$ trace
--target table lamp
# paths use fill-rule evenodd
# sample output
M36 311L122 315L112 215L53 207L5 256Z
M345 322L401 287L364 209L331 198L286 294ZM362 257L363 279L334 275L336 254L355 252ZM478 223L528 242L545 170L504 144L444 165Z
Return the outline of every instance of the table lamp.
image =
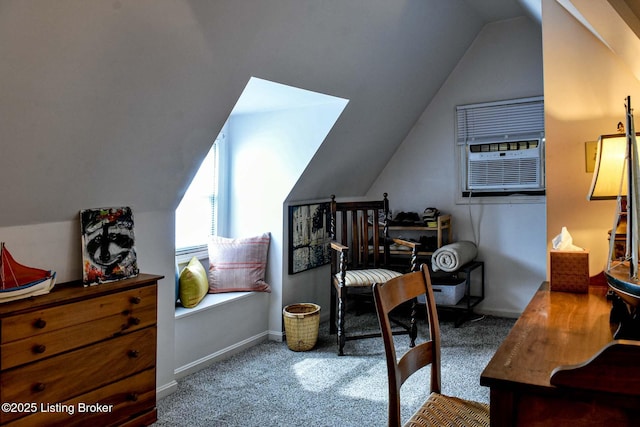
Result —
M597 145L596 160L592 182L587 199L592 200L619 200L617 209L618 215L615 232L617 241L615 252L615 258L625 257L625 244L627 221L627 184L624 171L627 146L626 136L623 132L618 134L601 135L598 140Z

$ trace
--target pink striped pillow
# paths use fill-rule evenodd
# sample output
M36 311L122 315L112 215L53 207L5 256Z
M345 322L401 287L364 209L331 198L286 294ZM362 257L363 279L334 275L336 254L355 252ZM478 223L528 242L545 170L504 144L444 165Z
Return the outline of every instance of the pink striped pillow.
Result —
M270 233L265 233L259 236L234 239L212 236L209 241L208 249L209 255L209 269L208 273L209 293L215 293L245 291L253 291L270 292L271 288L264 280L270 237Z

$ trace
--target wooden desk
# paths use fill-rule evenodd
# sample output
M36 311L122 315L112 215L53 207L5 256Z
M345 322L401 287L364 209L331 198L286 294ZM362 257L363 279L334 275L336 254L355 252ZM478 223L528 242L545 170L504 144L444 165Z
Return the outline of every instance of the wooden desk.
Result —
M606 287L592 287L588 294L550 292L546 281L537 292L481 375L480 384L490 387L491 426L551 426L570 425L574 427L587 425L594 426L640 425L640 345L636 342L628 343L635 357L624 386L616 393L599 391L583 387L557 387L551 384L550 377L555 368L562 365L572 365L590 361L604 346L612 342L612 328L609 322L610 304L605 297ZM593 380L616 384L611 372L603 372L602 378ZM607 370L600 366L598 372Z

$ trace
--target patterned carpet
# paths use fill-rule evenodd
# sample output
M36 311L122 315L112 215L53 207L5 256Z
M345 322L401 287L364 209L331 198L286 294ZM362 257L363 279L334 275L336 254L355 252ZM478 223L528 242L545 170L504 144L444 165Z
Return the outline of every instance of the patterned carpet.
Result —
M266 342L213 365L181 380L176 392L158 402L158 427L175 426L312 426L385 426L387 418L387 393L386 370L382 340L378 338L346 342L344 357L337 357L335 337L328 334L328 322L320 325L318 343L313 350L305 352L292 352L284 342ZM466 322L456 329L452 321L441 315L442 360L442 393L489 403L489 390L479 384L480 374L514 323L514 319L484 317ZM406 421L427 395L429 383L429 370L424 369L406 382L402 390L402 420ZM369 312L349 317L351 328L377 329L377 321L373 313ZM408 343L408 337L404 335L396 338Z

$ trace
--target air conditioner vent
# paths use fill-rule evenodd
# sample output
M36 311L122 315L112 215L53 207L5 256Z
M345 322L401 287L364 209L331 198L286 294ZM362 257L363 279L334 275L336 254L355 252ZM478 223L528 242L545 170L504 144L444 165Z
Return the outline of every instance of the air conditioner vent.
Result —
M486 189L531 188L539 188L540 167L538 160L533 158L523 159L506 159L499 158L495 159L488 159L469 161L468 177L470 190Z
M539 140L526 140L524 141L515 141L469 145L467 172L467 189L472 190L492 190L541 189L541 144Z

